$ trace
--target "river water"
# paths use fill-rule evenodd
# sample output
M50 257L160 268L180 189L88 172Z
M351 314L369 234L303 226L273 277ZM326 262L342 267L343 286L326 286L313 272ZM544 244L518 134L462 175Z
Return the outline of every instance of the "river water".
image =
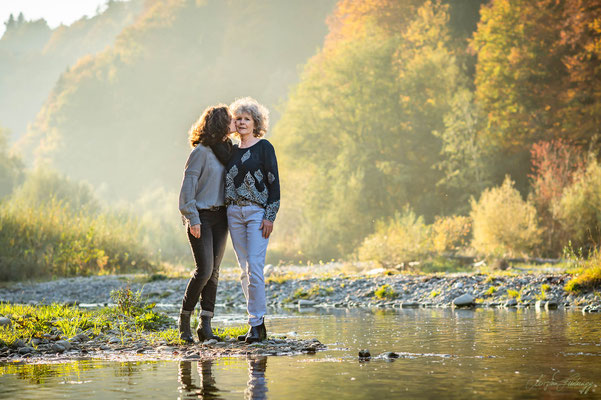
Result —
M484 399L546 399L601 398L601 314L585 314L575 311L553 310L549 311L492 309L461 310L420 308L401 310L314 310L306 312L282 312L266 320L270 332L296 334L301 338L317 338L328 346L328 350L312 355L242 358L223 358L208 362L153 361L117 362L90 360L57 364L17 365L0 365L0 398L41 399L69 397L95 399L120 398L288 399L429 399L433 398ZM242 315L230 314L226 317L216 318L215 325L220 326L244 319ZM368 349L373 357L367 361L358 359L358 350ZM400 357L392 360L381 354L395 351Z

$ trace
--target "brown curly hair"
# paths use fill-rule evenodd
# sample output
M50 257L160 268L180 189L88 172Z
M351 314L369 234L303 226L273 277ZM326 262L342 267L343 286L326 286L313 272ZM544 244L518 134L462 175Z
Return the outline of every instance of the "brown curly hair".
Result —
M191 127L189 131L189 137L190 143L193 148L197 146L199 143L208 146L215 144L223 140L230 132L229 127L232 117L228 107L224 104L219 104L219 105L207 107L199 118Z

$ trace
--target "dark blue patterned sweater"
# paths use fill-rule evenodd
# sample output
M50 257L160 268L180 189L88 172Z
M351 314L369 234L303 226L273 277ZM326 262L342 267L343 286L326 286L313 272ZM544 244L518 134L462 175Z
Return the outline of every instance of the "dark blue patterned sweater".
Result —
M236 144L233 148L232 155L226 167L226 174L225 201L227 205L236 204L253 203L265 208L265 219L274 222L280 205L280 189L276 155L273 146L266 139L262 139L250 147L241 149Z

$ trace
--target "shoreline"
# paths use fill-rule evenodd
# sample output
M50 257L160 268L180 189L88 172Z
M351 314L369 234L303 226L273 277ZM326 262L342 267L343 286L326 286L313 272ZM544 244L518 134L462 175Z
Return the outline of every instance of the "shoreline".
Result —
M271 312L294 309L301 311L334 308L396 309L411 308L490 308L550 310L554 309L579 310L585 313L601 311L601 293L593 291L576 295L565 292L564 286L572 275L551 272L529 273L511 273L503 272L498 274L458 273L444 275L336 276L290 279L281 276L268 277L266 284L267 302ZM258 356L282 356L316 352L328 349L318 339L302 340L280 334L272 334L265 342L248 345L228 337L222 342L210 341L188 345L169 344L166 340L149 341L130 332L107 331L95 337L86 331L70 338L52 335L8 347L0 347L0 363L51 363L90 359L122 361L161 360L199 361L223 357ZM111 290L128 287L133 291L141 291L144 302L160 303L162 309L173 316L177 311L188 280L182 278L154 280L132 275L66 278L43 282L21 282L0 288L0 302L38 306L53 303L67 304L83 308L109 305ZM244 298L238 281L231 278L220 280L217 305L244 315Z
M601 312L601 292L591 291L577 294L565 292L564 287L572 275L552 272L520 273L502 272L495 274L474 273L464 273L417 275L401 274L385 276L349 275L291 278L284 276L267 276L266 281L267 306L271 308L310 307L320 307L351 308L356 307L379 308L452 307L457 298L470 295L474 300L463 302L463 306L482 307L513 307L522 308L533 307L568 308L582 309L586 312ZM178 309L188 280L181 278L169 278L154 280L138 275L108 275L104 276L65 278L42 282L22 282L6 284L0 288L0 302L32 305L58 303L83 306L106 305L111 304L110 291L127 287L134 291L141 291L144 300L169 309ZM238 281L233 275L220 280L216 304L222 307L244 308L245 300Z

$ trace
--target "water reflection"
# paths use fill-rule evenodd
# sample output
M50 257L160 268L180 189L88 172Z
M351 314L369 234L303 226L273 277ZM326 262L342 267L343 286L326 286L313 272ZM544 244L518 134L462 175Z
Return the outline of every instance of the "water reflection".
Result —
M200 399L209 400L223 399L223 391L217 387L216 380L213 374L213 360L206 360L197 362L187 361L179 362L178 381L180 385L178 389L181 399ZM248 379L246 388L244 392L244 398L248 400L263 400L267 398L267 381L265 377L267 362L267 357L263 356L255 357L247 356L248 370ZM193 368L193 364L195 364L199 375L198 385L196 384L192 374Z
M245 391L245 399L262 400L267 398L267 388L265 374L267 362L267 356L260 356L262 357L247 358L248 366L248 378L247 387Z

